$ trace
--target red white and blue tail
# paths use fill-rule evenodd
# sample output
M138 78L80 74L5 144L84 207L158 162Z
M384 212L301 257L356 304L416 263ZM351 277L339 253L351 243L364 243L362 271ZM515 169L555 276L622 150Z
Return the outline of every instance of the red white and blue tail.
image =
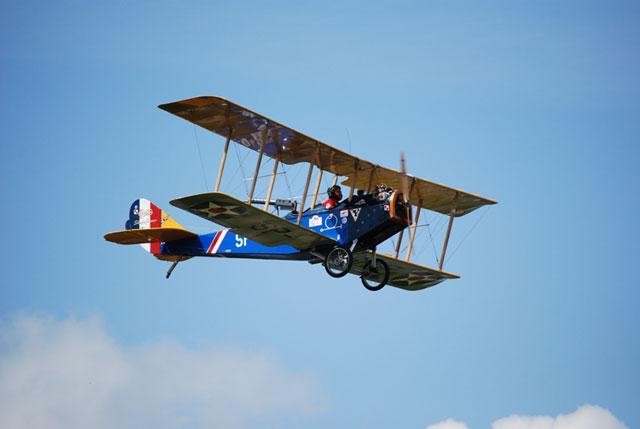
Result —
M195 236L197 236L184 228L174 220L163 210L147 199L139 198L132 203L129 212L129 217L125 224L125 230L109 233L104 236L106 240L120 244L140 244L147 251L157 256L161 254L161 244L164 242L169 242Z

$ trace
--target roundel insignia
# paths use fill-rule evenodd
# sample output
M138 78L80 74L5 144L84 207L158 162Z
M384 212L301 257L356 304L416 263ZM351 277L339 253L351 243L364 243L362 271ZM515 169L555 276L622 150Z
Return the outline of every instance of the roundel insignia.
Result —
M336 227L338 223L338 221L337 217L332 214L329 214L325 220L324 224L326 228L327 228L331 229Z
M246 210L241 206L230 204L217 204L213 202L207 202L206 206L196 209L198 211L202 213L209 218L223 217L236 216L244 213Z

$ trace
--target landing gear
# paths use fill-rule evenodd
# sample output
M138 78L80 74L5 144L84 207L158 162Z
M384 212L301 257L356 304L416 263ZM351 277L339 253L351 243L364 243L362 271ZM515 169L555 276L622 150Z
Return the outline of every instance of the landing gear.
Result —
M365 288L371 291L378 291L386 285L389 279L390 273L387 263L382 260L376 260L375 258L371 261L367 262L363 268L363 272L361 276L361 280Z
M347 248L339 246L335 246L326 256L324 266L326 271L331 277L338 278L345 276L351 269L353 262L353 257L351 251Z

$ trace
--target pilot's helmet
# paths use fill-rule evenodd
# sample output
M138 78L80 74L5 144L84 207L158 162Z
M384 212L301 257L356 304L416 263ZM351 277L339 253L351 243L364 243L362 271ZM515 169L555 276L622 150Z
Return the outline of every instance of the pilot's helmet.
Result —
M334 199L332 198L336 197L338 192L342 193L341 192L341 187L337 185L334 185L328 188L327 193L328 197Z

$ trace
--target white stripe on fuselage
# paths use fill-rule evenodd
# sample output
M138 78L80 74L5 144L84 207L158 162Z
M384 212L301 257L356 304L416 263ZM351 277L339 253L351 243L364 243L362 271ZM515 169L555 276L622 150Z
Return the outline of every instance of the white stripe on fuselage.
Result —
M227 233L229 230L227 229L225 229L221 231L220 232L218 239L215 244L211 252L209 253L214 254L216 254ZM215 241L215 236L214 239Z

